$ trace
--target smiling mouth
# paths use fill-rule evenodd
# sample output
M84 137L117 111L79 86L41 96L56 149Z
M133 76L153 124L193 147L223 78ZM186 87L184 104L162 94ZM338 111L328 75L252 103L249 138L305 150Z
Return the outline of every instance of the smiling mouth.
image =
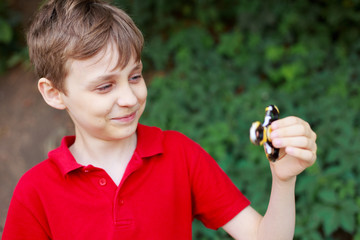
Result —
M137 111L134 112L128 115L121 117L116 117L110 119L112 120L124 123L132 122L135 119Z

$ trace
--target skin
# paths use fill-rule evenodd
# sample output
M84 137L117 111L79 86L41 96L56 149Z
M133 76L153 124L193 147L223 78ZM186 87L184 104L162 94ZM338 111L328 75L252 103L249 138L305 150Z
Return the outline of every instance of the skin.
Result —
M280 159L274 163L269 161L272 177L272 187L270 199L267 211L263 217L250 207L246 208L235 217L223 226L224 230L237 239L245 239L288 240L293 239L295 224L295 199L294 192L295 188L296 176L313 164L316 160L316 153L317 149L316 140L316 135L311 129L308 123L297 117L288 117L273 122L271 126L272 130L271 137L274 146L280 149Z
M136 130L139 119L143 112L146 104L147 90L142 74L142 62L134 62L134 58L122 69L116 66L119 55L113 44L109 43L105 49L93 57L85 60L72 60L68 61L69 71L65 81L66 94L53 87L50 80L43 78L39 80L38 87L46 102L51 106L58 109L66 109L74 123L76 139L70 150L79 164L90 165L104 169L118 186L127 165L131 158L136 147Z
M66 109L75 124L76 141L69 149L79 163L85 165L92 165L104 169L118 186L121 180L126 167L132 156L136 147L136 127L146 105L147 89L141 73L142 69L142 64L131 59L128 65L122 69L116 66L119 55L110 42L105 49L94 57L84 60L72 60L68 61L69 73L65 80L66 94L53 87L49 79L41 78L38 83L38 87L45 101L51 106L58 109ZM250 240L254 239L279 240L293 238L295 225L295 198L294 193L296 176L314 163L316 159L316 135L311 129L308 123L296 117L288 117L273 122L271 137L274 146L280 149L281 159L274 163L269 162L272 175L272 187L270 199L266 214L262 216L249 206L222 227L236 239L243 239Z

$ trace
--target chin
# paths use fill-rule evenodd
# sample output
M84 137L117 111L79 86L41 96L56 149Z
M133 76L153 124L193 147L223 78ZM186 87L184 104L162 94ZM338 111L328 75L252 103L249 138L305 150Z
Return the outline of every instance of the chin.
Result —
M115 140L119 140L132 137L135 133L136 135L137 125L138 124L132 124L132 125L125 127L127 128L118 129L111 131L110 135L114 137L112 138Z

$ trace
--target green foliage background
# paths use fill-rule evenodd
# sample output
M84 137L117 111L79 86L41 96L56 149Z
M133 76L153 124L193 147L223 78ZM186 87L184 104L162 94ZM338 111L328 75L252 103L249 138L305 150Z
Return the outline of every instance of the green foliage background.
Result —
M269 104L277 104L283 116L295 115L307 120L318 135L318 159L316 164L300 175L297 180L296 196L297 200L297 220L295 239L308 240L360 239L360 182L359 173L360 137L359 133L360 115L360 69L358 65L360 58L360 0L269 1L223 0L190 0L176 1L154 0L113 0L116 4L128 12L143 31L146 41L143 57L149 88L148 104L142 123L181 131L198 142L214 157L235 183L252 202L253 207L263 214L266 210L270 192L271 178L268 164L261 147L252 146L247 135L252 121L263 120L265 107ZM26 55L16 43L22 37L14 35L18 20L0 4L0 71L11 65L10 56L15 56L13 62ZM228 239L226 232L205 229L199 222L195 221L193 239Z
M297 212L296 239L307 240L360 239L360 180L359 175L360 137L359 133L360 113L360 67L360 1L353 0L279 1L244 0L232 1L199 0L173 1L156 0L146 1L135 0L127 1L118 0L118 5L128 11L145 35L146 43L143 57L149 82L149 97L147 109L143 118L143 123L181 131L197 141L211 154L252 202L253 207L261 213L266 211L270 190L271 178L268 164L261 147L252 146L247 135L252 121L263 119L265 105L277 104L283 116L296 115L309 122L318 135L318 159L316 164L298 177L296 190ZM223 231L206 230L196 221L194 227L194 239L223 239L228 238Z
M20 13L15 11L9 7L9 4L7 0L0 0L0 74L2 74L9 68L13 67L18 64L27 62L27 50L24 43L24 38L23 29L21 23L22 17Z

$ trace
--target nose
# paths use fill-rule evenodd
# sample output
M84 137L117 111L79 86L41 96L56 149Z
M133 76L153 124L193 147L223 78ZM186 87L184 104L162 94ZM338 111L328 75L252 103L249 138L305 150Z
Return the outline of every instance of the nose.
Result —
M117 100L117 104L122 107L131 107L136 105L138 101L136 96L135 92L129 84L129 83L125 84L121 84L121 86L119 86L119 88Z

